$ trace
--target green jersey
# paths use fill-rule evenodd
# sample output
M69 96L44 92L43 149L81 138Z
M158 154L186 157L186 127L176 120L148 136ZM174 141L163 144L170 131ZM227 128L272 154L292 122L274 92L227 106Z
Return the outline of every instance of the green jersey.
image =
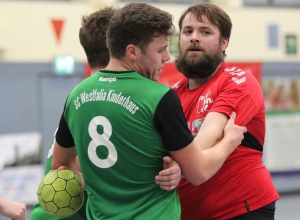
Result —
M78 212L71 216L66 218L59 218L51 215L46 212L41 206L39 202L35 203L33 206L33 210L30 216L29 220L84 220L86 219L86 215L85 211L86 201L85 202ZM55 139L54 137L51 144L51 145L46 162L45 175L52 169L51 165L52 163L53 147ZM85 196L85 200L87 199Z
M173 90L166 86L148 79L135 72L129 71L113 71L103 70L86 79L74 88L68 97L56 137L57 142L64 147L76 147L88 195L87 208L87 219L130 219L140 219L144 220L153 219L171 220L180 219L180 205L177 190L165 191L156 184L155 177L162 169L162 157L169 155L168 151L181 149L191 143L193 138L187 127L179 100Z

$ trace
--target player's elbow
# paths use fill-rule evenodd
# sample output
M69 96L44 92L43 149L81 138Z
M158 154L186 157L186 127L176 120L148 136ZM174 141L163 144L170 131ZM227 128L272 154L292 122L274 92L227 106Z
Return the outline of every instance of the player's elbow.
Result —
M209 177L205 172L202 172L198 173L198 174L194 176L188 177L185 176L186 179L192 184L196 186L198 186L203 183L207 181L209 178Z
M195 186L198 186L205 182L207 180L204 178L196 178L198 179L188 180L188 181Z

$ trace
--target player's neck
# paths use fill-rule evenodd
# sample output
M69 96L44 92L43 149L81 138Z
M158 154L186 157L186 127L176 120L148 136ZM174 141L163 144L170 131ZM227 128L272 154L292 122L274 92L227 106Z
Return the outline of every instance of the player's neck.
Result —
M189 78L188 87L188 89L194 89L208 82L217 72L222 64L222 63L219 65L218 65L214 72L212 74L205 78L195 78L193 79Z
M111 57L109 62L106 68L108 70L118 70L116 71L123 70L131 70L133 69L134 71L134 68L133 68L125 61L124 60Z
M96 73L100 71L102 69L106 68L106 66L100 66L92 68L91 69L91 75Z
M206 78L199 78L193 79L189 78L188 87L188 89L194 89L204 84L210 79L212 75Z

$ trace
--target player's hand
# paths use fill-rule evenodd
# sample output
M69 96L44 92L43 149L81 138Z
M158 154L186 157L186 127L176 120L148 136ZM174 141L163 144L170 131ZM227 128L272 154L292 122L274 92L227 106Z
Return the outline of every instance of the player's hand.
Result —
M238 146L239 146L244 138L244 133L247 132L247 128L244 126L239 126L235 124L236 114L235 112L232 112L230 118L227 123L224 129L224 138L228 138L227 139L231 144L232 148L228 150L234 151L233 150Z
M181 170L179 164L169 156L167 156L163 158L164 163L163 166L163 170L159 172L159 174L155 177L156 181L157 184L160 185L160 188L170 191L176 188L180 181L181 177Z
M1 213L9 218L13 220L25 220L26 218L26 205L23 203L9 201L2 199L0 201L0 213Z
M66 166L61 166L57 169L60 170L65 170L66 169L71 170L76 173L80 177L83 190L86 191L86 188L82 173L83 172L81 172L77 170L73 170Z

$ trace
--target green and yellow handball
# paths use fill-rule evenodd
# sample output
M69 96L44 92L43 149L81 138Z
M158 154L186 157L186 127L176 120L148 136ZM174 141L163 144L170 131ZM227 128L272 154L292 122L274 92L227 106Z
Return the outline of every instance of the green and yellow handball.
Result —
M76 213L80 209L84 202L84 193L80 177L75 172L65 169L67 170L58 170L50 172L43 178L39 185L37 193L39 202L42 208L48 213L53 216L60 217L67 217L72 215Z

